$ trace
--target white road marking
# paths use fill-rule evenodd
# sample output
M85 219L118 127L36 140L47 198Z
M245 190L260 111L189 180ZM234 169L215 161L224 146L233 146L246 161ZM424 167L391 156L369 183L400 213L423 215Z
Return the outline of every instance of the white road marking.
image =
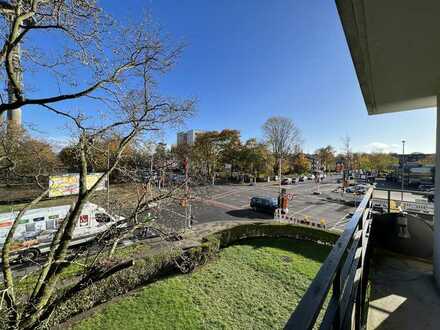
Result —
M333 225L333 227L338 227L336 226L344 225L345 228L345 224L349 222L351 218L346 218L348 217L350 213L347 213L347 214Z
M248 191L253 190L248 187L244 187L248 189L231 190L221 193L211 196L211 199L218 199L229 196L230 195L239 194L239 193ZM238 188L243 188L241 187L240 187Z
M221 202L217 201L218 200L206 199L199 199L202 203L218 207L228 210L232 210L243 209L243 207L238 206Z
M299 214L314 207L316 207L316 205L310 205L300 210L292 212L295 214Z

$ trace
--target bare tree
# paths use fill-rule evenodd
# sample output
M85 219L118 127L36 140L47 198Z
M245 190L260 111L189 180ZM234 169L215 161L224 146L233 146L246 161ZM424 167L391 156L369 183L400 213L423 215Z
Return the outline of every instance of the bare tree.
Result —
M68 120L75 141L74 150L79 170L79 194L54 235L47 258L41 266L37 280L30 295L25 297L18 297L11 264L12 243L20 220L28 209L37 205L48 194L48 189L42 186L40 195L19 211L10 228L2 249L4 288L3 293L8 315L8 328L13 329L35 329L47 320L60 303L80 290L133 264L132 260L99 267L94 263L84 268L84 273L75 285L59 293L57 287L61 274L72 262L68 249L83 208L94 195L97 188L113 171L124 169L119 166L127 148L132 142L151 133L182 122L192 111L193 101L180 102L164 97L157 92L157 77L165 73L172 67L182 48L167 46L147 21L129 26L120 27L114 20L104 14L94 0L14 0L0 2L0 18L4 41L0 51L0 71L11 86L12 98L0 93L0 115L6 111L30 105L39 105L30 111L44 110ZM97 141L104 140L110 136L119 136L117 145L109 156L108 168L92 187L88 187L86 179L93 160L90 156L98 146ZM151 209L152 202L169 197L174 193L171 188L152 196L141 186L135 197L134 206L126 216L126 221L136 225L143 221L139 218ZM44 72L51 74L57 82L52 90L58 91L52 95L41 97L31 86L31 81L22 84L17 78L16 70L38 76ZM86 109L69 111L68 104L58 107L61 102L86 97L90 102L90 107L101 107L103 111ZM43 46L31 37L38 31L45 31L47 40L53 41L54 54L47 55ZM19 46L22 56L19 64L13 57ZM57 33L57 39L50 39L50 32ZM61 46L60 35L64 37L65 45ZM34 180L38 180L37 172Z
M291 153L295 150L299 150L302 142L301 137L301 132L291 119L284 117L276 116L278 117L271 117L264 123L262 128L265 140L271 147L273 153L277 161L275 166L281 175L281 160L286 158Z
M152 30L148 20L128 26L119 26L117 22L104 13L101 7L93 0L11 0L0 2L0 23L3 41L0 45L0 65L2 77L8 81L13 96L9 98L6 91L0 92L0 115L6 111L30 105L49 106L64 101L86 97L91 101L99 101L107 105L113 105L113 99L120 93L120 89L127 81L144 68L161 73L166 72L173 64L182 47L165 47ZM39 96L37 86L31 81L38 81L42 76L56 93L43 97ZM32 80L26 81L18 81L16 71ZM41 43L37 37L44 30L46 43ZM18 46L21 54L18 63L15 56ZM63 42L50 44L61 38Z
M274 154L277 158L286 156L295 149L294 148L301 144L301 133L298 127L294 123L291 119L284 117L270 117L263 125L263 129L264 137L266 141L271 147Z

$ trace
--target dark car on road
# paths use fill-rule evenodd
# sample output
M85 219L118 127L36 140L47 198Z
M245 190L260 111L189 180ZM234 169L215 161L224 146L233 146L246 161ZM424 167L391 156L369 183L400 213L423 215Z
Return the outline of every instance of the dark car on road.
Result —
M421 184L423 185L419 185L418 189L424 191L429 191L435 188L434 185L430 184Z
M255 211L267 213L274 214L276 209L278 208L278 199L273 197L252 197L250 203L250 207Z

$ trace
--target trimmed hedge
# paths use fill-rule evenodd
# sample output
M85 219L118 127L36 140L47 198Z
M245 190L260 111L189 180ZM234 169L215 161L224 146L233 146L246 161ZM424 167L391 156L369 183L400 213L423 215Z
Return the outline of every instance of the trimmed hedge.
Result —
M144 257L135 261L134 266L119 272L83 290L67 301L59 305L46 325L50 328L66 320L75 315L86 311L96 306L163 277L181 271L176 265L176 260L193 261L195 265L200 265L217 255L220 249L246 238L268 237L275 238L288 238L314 241L320 244L333 245L339 236L335 233L287 224L277 223L278 224L255 223L242 225L211 234L203 238L200 246L191 248L183 252L176 249L152 256ZM190 267L189 271L194 270Z
M202 240L205 243L218 239L219 249L230 245L243 239L250 238L266 237L277 238L289 238L303 240L310 240L320 244L333 245L339 237L339 235L335 233L306 227L282 223L255 223L251 224L245 224L234 227L209 235Z

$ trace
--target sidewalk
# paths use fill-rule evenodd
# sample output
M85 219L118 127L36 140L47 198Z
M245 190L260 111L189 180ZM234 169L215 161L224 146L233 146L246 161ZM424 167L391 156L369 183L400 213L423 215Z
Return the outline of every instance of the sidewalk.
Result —
M440 294L434 283L431 264L420 261L399 256L380 254L373 256L370 277L372 287L371 292L368 315L367 329L371 330L375 329L386 330L429 330L439 329L440 325Z

